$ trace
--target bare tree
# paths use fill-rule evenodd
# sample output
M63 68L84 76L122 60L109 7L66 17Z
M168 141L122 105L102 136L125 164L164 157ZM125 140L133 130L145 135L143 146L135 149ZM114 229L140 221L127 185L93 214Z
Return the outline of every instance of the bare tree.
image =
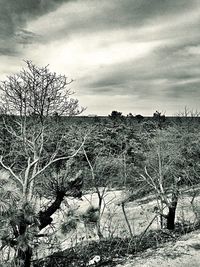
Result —
M51 215L55 213L59 208L65 196L70 195L76 197L80 196L82 181L81 172L76 169L72 171L73 175L69 176L67 171L64 175L61 171L61 166L66 170L65 163L75 158L85 143L86 135L75 136L73 132L68 127L63 131L53 118L54 114L69 116L80 114L84 109L79 107L78 100L71 98L72 93L66 86L72 83L63 75L58 75L49 71L48 66L40 68L36 66L29 61L26 61L27 67L17 74L8 77L7 80L2 82L0 87L3 112L1 119L1 125L4 132L1 136L1 148L0 163L1 167L9 173L9 177L21 192L17 199L17 210L10 212L10 217L8 216L10 230L7 239L17 251L16 262L20 262L21 266L29 267L32 254L32 249L30 237L30 228L36 231L35 237L38 232L52 222ZM54 199L49 206L42 210L38 214L34 214L33 203L33 198L36 193L35 189L41 179L45 179L46 173L52 178L49 183ZM56 172L58 176L51 176L52 172ZM72 163L70 170L74 169Z
M97 229L97 233L99 238L103 238L102 228L101 225L101 221L103 214L109 203L113 201L113 199L106 202L105 199L107 192L109 187L112 183L113 178L116 177L119 172L120 168L120 159L110 153L105 154L106 146L93 150L94 154L92 157L86 150L86 144L84 147L84 155L89 167L90 174L91 178L90 182L90 186L93 187L98 197L98 212L99 214L98 219L96 223Z
M149 150L147 154L147 160L146 165L144 169L144 174L139 175L146 183L155 193L157 199L158 205L155 209L155 211L160 213L161 217L161 228L162 226L162 219L166 217L167 223L167 229L173 230L175 226L175 218L177 205L179 197L179 186L182 181L183 175L182 177L181 163L182 165L181 149L181 145L177 137L179 133L173 128L166 131L157 130L157 134L150 142L149 146ZM168 209L168 213L164 215L163 211L166 207Z
M34 115L39 116L42 120L46 117L54 114L65 115L77 115L81 113L85 108L79 108L79 104L77 99L69 98L73 93L67 86L71 84L74 80L70 80L64 75L58 75L49 71L48 66L43 67L39 67L35 65L30 61L25 61L27 65L28 69L24 69L19 73L14 75L8 76L7 80L3 81L0 88L3 94L1 97L2 106L7 112L25 117L29 115Z

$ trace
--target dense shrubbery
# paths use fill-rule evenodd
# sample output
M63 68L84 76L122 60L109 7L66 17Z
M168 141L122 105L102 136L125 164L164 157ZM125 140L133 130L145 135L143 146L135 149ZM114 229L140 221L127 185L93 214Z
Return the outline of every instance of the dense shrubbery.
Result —
M189 186L189 187L199 183L200 165L199 166L200 144L199 125L195 119L188 128L187 120L179 122L169 121L163 123L162 129L152 120L144 120L139 123L137 121L125 118L115 122L111 119L97 121L93 124L82 121L81 125L71 118L60 119L51 117L48 122L47 126L48 132L44 148L43 160L42 164L46 164L49 157L56 149L58 157L63 157L67 151L71 154L79 148L78 139L87 132L87 137L84 146L84 150L80 150L76 157L66 165L65 160L60 160L51 166L41 177L35 184L33 194L40 196L46 196L54 200L58 191L65 187L65 183L76 176L81 170L81 176L84 182L83 186L83 190L90 190L99 193L99 188L123 188L129 192L129 196L128 201L147 195L151 192L157 196L160 204L158 208L161 217L166 218L169 214L162 214L162 206L166 204L173 208L174 201L176 202L174 208L174 215L176 211L176 206L179 196L179 188ZM11 165L16 150L20 151L20 148L16 142L3 132L1 133L1 150L3 154L10 150L9 156L5 158L4 164ZM15 171L19 170L26 162L26 156L22 153L15 159ZM71 220L61 226L64 233L76 228L76 221ZM99 211L101 208L101 202L104 195L99 195ZM70 262L71 256L74 259L79 256L71 253L67 262ZM100 229L100 219L96 223L99 228L99 237L102 237ZM120 240L119 246L123 248L123 240ZM32 118L28 118L30 124L32 124ZM172 219L175 224L175 215ZM13 121L12 117L6 119ZM10 235L9 240L10 243L12 239ZM3 211L3 201L1 208ZM59 143L59 147L55 144ZM73 142L74 146L70 146Z

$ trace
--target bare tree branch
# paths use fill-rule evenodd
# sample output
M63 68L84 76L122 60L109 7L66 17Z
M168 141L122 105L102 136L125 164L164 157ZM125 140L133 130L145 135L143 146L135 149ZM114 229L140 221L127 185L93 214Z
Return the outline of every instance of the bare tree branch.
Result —
M13 171L10 167L6 166L3 162L3 156L0 156L0 163L2 167L8 171L9 171L9 172L15 179L16 180L20 183L20 185L24 186L23 185L23 183L19 178Z

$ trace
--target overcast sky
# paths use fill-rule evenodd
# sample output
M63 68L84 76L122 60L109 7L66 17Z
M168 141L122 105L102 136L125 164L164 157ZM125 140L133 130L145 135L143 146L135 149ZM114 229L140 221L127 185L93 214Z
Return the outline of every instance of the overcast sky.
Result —
M151 115L155 110L159 110L169 115L182 111L186 105L189 109L199 109L200 97L200 0L54 0L0 0L0 77L2 81L7 75L17 72L25 65L22 59L27 59L40 66L50 65L51 70L65 75L75 80L71 86L72 90L76 92L75 97L79 99L81 105L87 107L86 114L108 115L113 110L121 111L125 115L130 112L134 114Z

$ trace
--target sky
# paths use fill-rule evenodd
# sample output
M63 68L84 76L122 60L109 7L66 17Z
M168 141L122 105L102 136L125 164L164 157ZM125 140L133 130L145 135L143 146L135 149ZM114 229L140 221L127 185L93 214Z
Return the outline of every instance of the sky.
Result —
M0 0L0 81L5 80L7 76L19 72L25 65L24 60L30 60L38 66L44 66L48 64L51 71L65 75L75 81L69 86L75 93L73 97L78 98L81 106L88 107L83 114L109 115L113 109L119 111L125 115L131 112L133 114L151 115L157 110L168 115L174 115L184 110L185 107L192 110L199 109L200 97L200 0Z

